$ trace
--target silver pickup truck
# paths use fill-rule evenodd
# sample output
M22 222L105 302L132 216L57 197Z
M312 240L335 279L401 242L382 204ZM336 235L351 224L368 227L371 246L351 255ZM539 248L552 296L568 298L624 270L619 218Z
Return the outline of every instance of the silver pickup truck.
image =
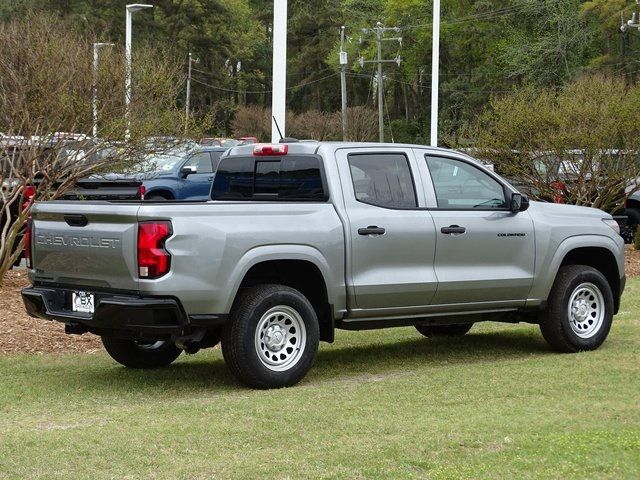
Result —
M555 350L566 352L596 349L607 337L625 285L623 241L612 216L592 208L530 202L504 180L468 156L448 150L413 145L293 142L235 147L223 155L207 202L44 202L35 205L28 231L28 262L33 285L22 292L27 311L33 316L63 322L69 334L94 333L101 336L107 352L122 365L139 369L167 366L183 352L192 353L220 342L226 363L241 382L259 388L290 386L302 379L314 361L320 341L333 342L335 328L358 330L412 325L424 336L462 336L478 321L539 323L543 336Z

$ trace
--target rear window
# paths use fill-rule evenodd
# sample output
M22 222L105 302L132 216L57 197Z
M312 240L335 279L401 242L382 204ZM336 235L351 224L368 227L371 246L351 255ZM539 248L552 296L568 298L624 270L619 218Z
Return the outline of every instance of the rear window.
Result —
M226 157L221 160L213 182L211 198L215 200L261 200L302 201L326 201L328 197L326 190L320 157L308 155L288 156L282 157Z

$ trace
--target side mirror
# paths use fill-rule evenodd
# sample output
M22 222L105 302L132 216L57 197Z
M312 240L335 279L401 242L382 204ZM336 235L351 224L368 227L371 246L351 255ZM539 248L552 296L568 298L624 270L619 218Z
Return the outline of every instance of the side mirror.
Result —
M180 171L182 177L185 178L189 175L197 173L197 168L194 166L183 166Z
M527 210L529 207L529 202L528 198L519 193L513 193L511 197L510 208L511 212L515 213Z

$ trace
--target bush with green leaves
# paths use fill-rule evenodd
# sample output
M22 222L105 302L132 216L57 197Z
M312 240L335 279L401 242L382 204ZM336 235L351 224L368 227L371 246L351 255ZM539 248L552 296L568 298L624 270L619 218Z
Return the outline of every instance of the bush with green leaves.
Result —
M580 77L561 89L526 87L507 95L492 97L488 107L465 132L466 139L476 150L476 156L494 163L496 171L516 181L532 198L546 200L562 195L564 202L614 211L622 206L627 196L640 186L634 182L632 188L627 188L632 180L640 177L640 124L636 114L640 109L640 85L627 85L623 78L594 75Z

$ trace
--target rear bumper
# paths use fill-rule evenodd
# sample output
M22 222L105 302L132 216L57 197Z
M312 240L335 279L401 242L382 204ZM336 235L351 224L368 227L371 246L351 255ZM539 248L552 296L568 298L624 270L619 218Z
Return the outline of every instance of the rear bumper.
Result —
M80 333L91 332L99 335L120 336L139 338L152 338L175 337L184 334L190 327L203 326L201 316L192 320L184 312L178 300L173 298L142 297L134 295L94 292L95 302L94 314L74 312L70 309L72 289L35 286L22 289L22 296L27 312L34 317L62 322L66 324L66 332L71 333ZM223 316L211 316L205 319L208 327L224 321Z

